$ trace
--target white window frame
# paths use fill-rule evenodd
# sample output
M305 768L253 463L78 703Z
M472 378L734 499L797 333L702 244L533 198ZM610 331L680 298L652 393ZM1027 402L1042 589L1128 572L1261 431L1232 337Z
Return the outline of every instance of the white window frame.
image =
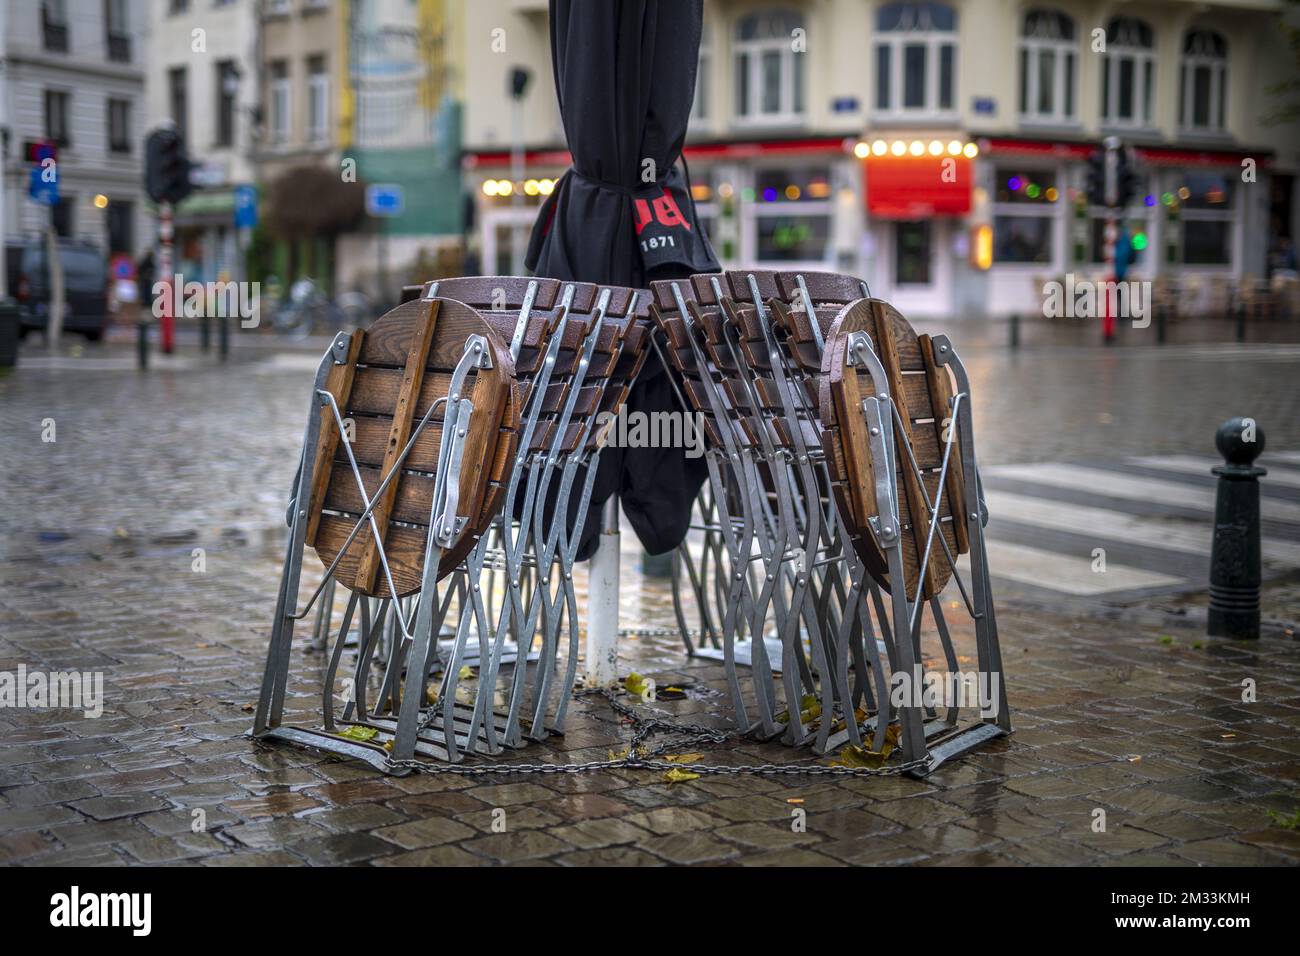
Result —
M878 106L878 89L872 101L872 112L879 119L919 119L943 121L952 120L957 114L959 74L959 32L957 28L957 11L947 3L935 4L948 7L954 17L954 28L950 30L936 29L924 15L912 25L886 31L876 30L873 45L874 57L872 72L873 82L878 73L878 60L882 47L890 50L889 78L887 92L888 107ZM904 48L917 45L924 46L926 55L924 104L919 107L904 106ZM940 52L945 45L952 48L950 107L940 107Z
M292 126L292 80L287 62L285 62L285 75L281 77L273 77L269 83L268 135L271 144L277 146L287 145L290 141Z
M1019 69L1021 56L1026 59L1022 88L1017 91L1027 108L1018 110L1020 120L1030 122L1066 124L1077 122L1079 92L1078 83L1079 42L1077 25L1072 17L1058 10L1047 8L1036 8L1027 11L1022 19L1016 68ZM1041 15L1064 17L1074 35L1068 38L1037 35L1027 33L1030 16ZM1040 60L1048 52L1054 56L1052 100L1053 109L1044 112L1038 108L1040 89ZM1073 92L1070 110L1066 111L1066 93L1068 85Z
M714 86L712 73L713 53L709 28L706 23L703 27L699 55L696 81L692 106L689 118L690 122L699 126L708 127L712 126L712 97Z
M1224 178L1233 185L1230 202L1219 208L1192 208L1180 204L1177 241L1178 245L1178 267L1186 273L1214 275L1236 275L1240 273L1240 264L1242 260L1242 217L1240 213L1242 190L1238 190L1233 171L1224 171ZM1228 235L1229 261L1225 263L1186 263L1186 230L1188 223L1196 221L1225 221L1229 223ZM1168 190L1175 193L1189 171L1170 172Z
M741 39L739 35L742 25L752 18L773 17L789 17L802 29L804 25L803 15L796 10L778 7L759 10L737 20L733 44L733 82L742 57L748 58L745 67L748 78L747 89L749 102L741 102L741 91L738 84L732 95L736 104L735 123L740 126L761 126L796 125L803 121L807 98L807 75L803 77L803 103L796 107L795 98L795 71L803 69L802 54L794 52L791 35L783 34L772 37L762 36L752 39ZM778 101L779 110L765 113L761 108L763 99L763 73L762 66L764 54L776 53L780 58Z
M330 87L328 71L323 69L309 74L307 88L307 140L312 145L320 145L329 143L330 111Z
M1216 31L1206 28L1196 28L1186 32L1180 66L1180 101L1181 109L1179 119L1180 130L1192 133L1222 134L1226 128L1227 99L1226 94L1228 55L1227 39ZM1195 73L1198 68L1208 68L1210 72L1210 85L1208 111L1209 123L1202 125L1195 124ZM1187 47L1194 39L1201 36L1216 38L1223 48L1223 56L1201 50L1188 52Z
M1112 19L1107 25L1107 43L1102 65L1103 99L1101 121L1105 128L1143 129L1152 127L1156 108L1155 99L1158 86L1155 31L1147 22L1138 18L1121 16ZM1119 77L1122 60L1133 61L1133 114L1128 120L1119 117ZM1120 30L1131 25L1134 29L1145 27L1152 36L1151 46L1141 46L1135 36L1125 36ZM1115 41L1109 39L1112 25L1117 25ZM1147 88L1147 74L1151 75L1151 89Z
M813 270L826 269L833 266L835 257L836 208L833 194L824 199L803 199L766 203L758 200L756 192L760 172L790 169L791 162L770 162L751 167L745 187L756 191L754 201L740 203L742 218L740 227L744 236L744 261L759 269L792 270L804 269ZM767 260L759 258L759 219L792 215L826 216L829 226L824 258L816 260ZM826 162L827 182L833 182L834 172L833 164Z
M992 201L990 224L993 229L994 256L991 265L993 269L1034 273L1049 271L1060 271L1066 247L1067 181L1067 170L1059 165L1022 164L1009 159L1000 163L995 160L992 168L994 196L1000 181L1000 171L1013 168L1029 173L1039 172L1053 177L1058 195L1056 202L1042 203L1021 203ZM996 259L998 217L1043 218L1051 220L1049 259L1045 262L1016 262Z

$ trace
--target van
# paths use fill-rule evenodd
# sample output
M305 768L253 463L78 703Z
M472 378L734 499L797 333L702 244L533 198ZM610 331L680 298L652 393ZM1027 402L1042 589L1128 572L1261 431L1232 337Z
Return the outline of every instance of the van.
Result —
M58 248L63 270L65 291L65 313L62 328L65 332L78 332L92 342L102 339L108 320L108 275L104 257L97 248L87 243L59 239ZM21 334L25 335L34 330L44 331L48 325L52 291L47 266L46 243L44 239L6 243L6 261L10 294L19 302Z

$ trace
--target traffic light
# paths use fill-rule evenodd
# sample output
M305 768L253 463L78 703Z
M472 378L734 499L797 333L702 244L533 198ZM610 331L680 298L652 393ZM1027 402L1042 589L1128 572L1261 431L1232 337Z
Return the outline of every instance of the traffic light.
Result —
M1105 152L1101 148L1092 152L1087 161L1086 174L1086 192L1088 204L1092 206L1106 206L1105 187Z
M145 161L145 185L147 193L156 202L180 203L193 189L190 179L191 162L187 157L183 140L174 129L164 127L153 131L146 140Z
M1120 150L1118 159L1119 161L1117 177L1118 187L1118 204L1120 208L1126 208L1141 186L1141 181L1135 166L1135 162L1131 149L1126 147Z

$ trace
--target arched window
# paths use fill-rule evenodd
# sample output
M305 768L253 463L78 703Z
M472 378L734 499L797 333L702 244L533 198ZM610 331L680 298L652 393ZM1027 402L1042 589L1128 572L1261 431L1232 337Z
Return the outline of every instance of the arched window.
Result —
M1075 88L1077 49L1074 20L1059 11L1035 9L1025 13L1021 29L1019 57L1019 72L1020 86L1019 113L1023 118L1042 121L1072 121L1075 117Z
M1185 129L1203 131L1220 131L1225 127L1227 72L1227 44L1222 35L1212 30L1197 29L1187 32L1184 41L1180 80L1180 124Z
M735 44L735 92L737 117L743 120L766 122L792 122L800 117L804 109L804 54L796 51L796 32L804 29L803 15L790 10L770 9L745 16L737 22Z
M942 114L955 108L956 57L957 41L955 11L944 4L928 2L885 3L878 10L876 21L876 112L884 113Z
M1145 21L1129 17L1119 17L1111 20L1106 29L1106 43L1102 72L1102 117L1105 124L1111 126L1148 126L1152 124L1155 83L1155 60L1153 31Z

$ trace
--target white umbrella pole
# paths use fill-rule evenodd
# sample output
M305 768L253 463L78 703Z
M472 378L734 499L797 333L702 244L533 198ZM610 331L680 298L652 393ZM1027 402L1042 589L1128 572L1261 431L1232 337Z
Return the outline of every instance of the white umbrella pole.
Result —
M585 652L587 686L606 686L617 681L617 645L619 608L620 552L619 507L617 496L612 494L603 508L602 525L597 551L590 560L589 569L587 630Z

